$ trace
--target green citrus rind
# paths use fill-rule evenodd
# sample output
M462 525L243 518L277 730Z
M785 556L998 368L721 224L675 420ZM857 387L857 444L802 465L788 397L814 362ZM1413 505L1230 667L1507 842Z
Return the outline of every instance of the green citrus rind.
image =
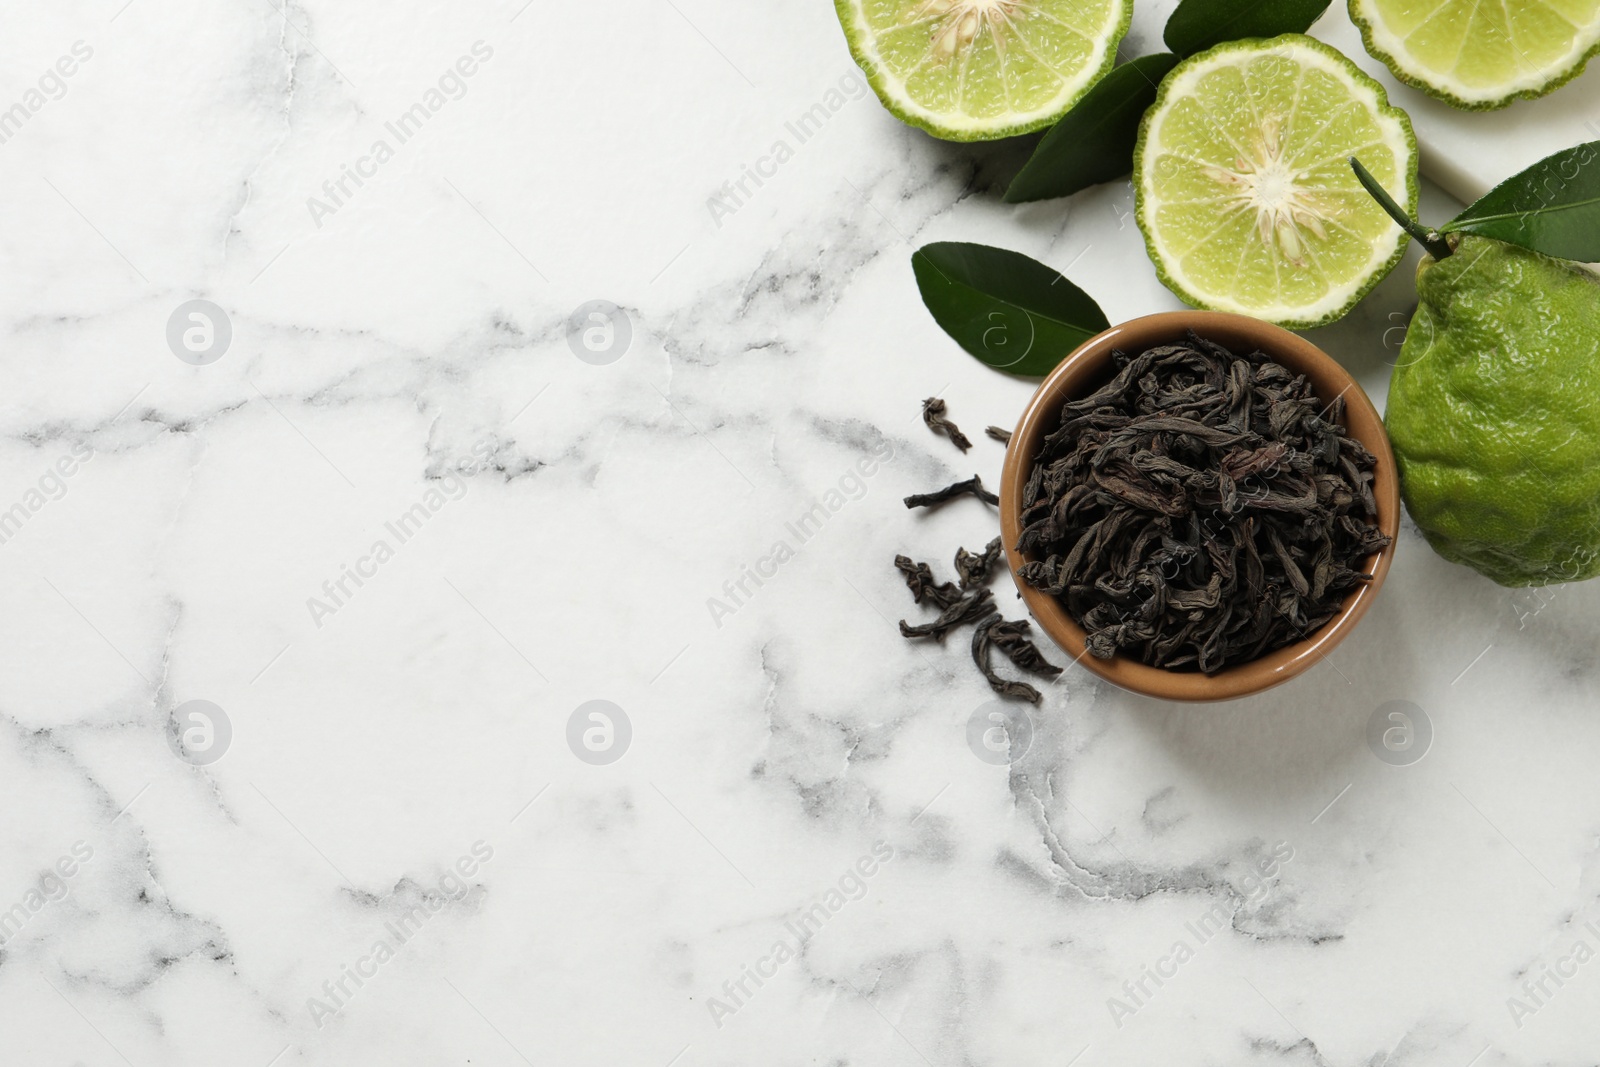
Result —
M911 99L877 56L874 33L868 24L862 6L864 0L834 0L836 11L854 62L860 67L881 103L899 120L943 140L961 142L996 140L1035 132L1054 124L1115 66L1117 47L1131 25L1133 0L1113 0L1114 21L1098 44L1101 52L1099 61L1080 70L1077 78L1046 106L1020 114L1011 112L993 119L972 121L924 107Z
M1439 556L1471 567L1502 586L1522 587L1588 579L1600 575L1600 374L1600 343L1592 332L1600 311L1600 280L1580 265L1470 234L1443 261L1424 256L1417 271L1418 308L1410 323L1390 381L1385 417L1408 512Z
M1560 88L1584 72L1588 61L1600 52L1600 21L1595 26L1596 40L1560 65L1549 68L1553 71L1546 80L1524 88L1512 89L1499 95L1474 98L1461 95L1450 86L1431 79L1424 72L1414 70L1401 62L1396 49L1384 47L1378 40L1377 20L1361 10L1367 0L1346 0L1349 17L1360 33L1364 48L1371 56L1384 64L1398 81L1461 110L1486 111L1503 109L1520 99L1537 99Z
M1404 190L1386 187L1400 206L1414 217L1420 197L1417 142L1406 112L1390 104L1384 88L1333 47L1303 34L1286 34L1272 39L1248 39L1226 42L1184 60L1163 80L1155 102L1142 119L1134 155L1133 177L1136 219L1160 282L1187 303L1198 308L1250 315L1289 329L1309 329L1327 325L1344 316L1401 261L1407 246L1407 234L1390 220L1382 242L1389 249L1374 256L1343 290L1309 306L1249 307L1223 293L1207 291L1180 276L1161 242L1152 219L1152 193L1149 188L1152 132L1195 71L1224 65L1229 56L1285 52L1297 58L1321 57L1312 61L1337 70L1351 89L1367 94L1368 112L1379 122L1393 125L1394 143L1386 146L1405 150L1395 169L1405 177ZM1370 210L1382 212L1374 201Z

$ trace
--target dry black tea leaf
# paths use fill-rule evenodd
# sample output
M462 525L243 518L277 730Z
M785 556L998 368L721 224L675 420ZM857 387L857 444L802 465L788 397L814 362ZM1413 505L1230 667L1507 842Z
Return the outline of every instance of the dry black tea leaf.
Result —
M958 598L947 606L935 620L924 624L912 625L901 619L899 625L901 635L908 638L931 637L941 641L950 631L983 618L994 612L992 592L986 588L963 591Z
M1377 528L1372 483L1375 458L1345 432L1342 396L1323 404L1307 381L1257 351L1242 356L1191 332L1185 341L1132 354L1115 353L1116 375L1094 394L1063 404L1059 428L1046 436L1023 493L1020 577L1057 598L1086 631L1088 651L1102 659L1120 653L1154 666L1212 673L1304 638L1335 616L1349 590L1370 579L1364 563L1390 542Z
M922 415L925 424L936 433L943 432L958 449L965 453L972 447L972 442L962 433L956 425L945 417L947 409L946 402L939 397L929 397L923 402Z
M917 604L929 602L942 609L940 615L931 622L913 625L901 620L899 625L902 635L908 638L931 637L941 641L949 631L981 619L995 611L992 594L987 585L990 569L1001 554L1001 542L997 537L978 555L959 547L954 561L960 583L937 582L928 564L914 561L903 555L895 556L895 566L902 574Z
M1012 435L1012 431L1006 430L996 426L991 425L986 427L985 434L991 438L1004 444L1008 444Z
M1061 669L1047 662L1028 636L1030 626L1027 620L1008 622L997 612L977 622L972 641L973 660L994 691L1003 696L1038 704L1041 700L1041 693L1031 684L999 675L991 663L991 648L998 649L1020 668L1045 677L1053 677L1061 673Z
M1006 621L993 625L990 630L990 636L993 643L1018 668L1036 675L1053 678L1061 674L1063 669L1047 662L1030 636L1031 626L1027 619Z
M981 554L973 554L963 547L957 550L954 560L954 566L963 589L986 583L1001 557L1002 551L1002 540L997 537L990 541Z
M990 665L990 648L997 648L1018 668L1043 677L1054 677L1062 671L1047 661L1031 640L1028 621L1006 622L996 609L988 584L1002 556L1002 541L995 537L980 554L958 547L954 562L960 583L939 582L928 565L899 554L894 560L917 604L930 603L940 608L940 615L930 622L914 625L902 620L898 625L904 638L930 637L940 641L951 631L965 625L976 624L972 647L974 661L994 690L1001 695L1038 703L1041 694L1028 683L1002 678Z
M999 498L984 488L980 476L974 475L971 479L955 483L930 493L912 495L904 498L905 507L910 508L936 506L962 495L971 495L992 505L998 505Z
M950 582L940 583L936 581L928 564L913 561L904 555L896 555L894 564L902 573L915 602L919 604L930 601L943 609L960 598L961 590Z

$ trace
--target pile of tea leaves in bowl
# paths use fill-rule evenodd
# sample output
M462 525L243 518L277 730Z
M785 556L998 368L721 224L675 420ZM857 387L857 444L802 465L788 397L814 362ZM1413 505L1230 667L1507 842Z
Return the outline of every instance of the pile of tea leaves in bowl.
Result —
M1115 377L1091 395L1064 403L1058 429L1046 436L1022 495L1021 579L1061 600L1070 616L1085 629L1090 653L1104 660L1120 653L1152 666L1212 674L1307 637L1338 614L1350 589L1371 579L1363 566L1391 540L1378 530L1372 485L1375 457L1345 432L1343 396L1322 402L1309 382L1258 351L1240 355L1191 332L1184 341L1132 354L1114 353Z

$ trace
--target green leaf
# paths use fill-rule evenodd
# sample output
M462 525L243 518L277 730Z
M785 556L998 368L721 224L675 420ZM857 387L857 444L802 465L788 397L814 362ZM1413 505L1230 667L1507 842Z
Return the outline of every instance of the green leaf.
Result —
M1303 33L1313 25L1329 5L1329 0L1181 0L1166 24L1162 38L1172 52L1182 57L1189 56L1224 42L1246 38L1271 38L1286 33Z
M1474 234L1525 247L1551 256L1583 262L1600 262L1600 166L1590 166L1600 154L1600 141L1593 141L1553 154L1497 186L1439 230Z
M1107 318L1093 299L1053 269L1017 252L973 243L941 242L924 246L912 255L912 263L922 297L937 323L970 354L994 368L1018 375L1035 376L1046 374L1081 343L1110 327Z
M1005 201L1016 203L1066 196L1095 184L1129 175L1141 117L1155 99L1160 82L1178 61L1178 56L1161 53L1142 57L1114 68L1050 129L1005 194Z

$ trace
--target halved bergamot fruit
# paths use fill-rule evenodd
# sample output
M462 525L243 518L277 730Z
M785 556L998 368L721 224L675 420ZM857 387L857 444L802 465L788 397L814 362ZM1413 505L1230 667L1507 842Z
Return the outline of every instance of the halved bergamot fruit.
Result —
M1369 53L1386 64L1398 79L1462 109L1483 110L1504 107L1516 99L1542 96L1576 76L1600 47L1600 0L1348 0L1349 12Z
M1136 217L1161 281L1192 306L1247 314L1295 329L1319 326L1340 318L1400 260L1407 235L1361 187L1347 161L1357 155L1393 198L1413 216L1418 197L1417 145L1407 115L1389 105L1384 90L1335 49L1300 34L1229 42L1189 58L1170 71L1141 125L1134 161Z
M1117 47L1131 20L1132 0L834 0L853 55L884 105L900 119L943 139L961 141L987 140L1022 134L1048 126L1073 106L1114 64Z

